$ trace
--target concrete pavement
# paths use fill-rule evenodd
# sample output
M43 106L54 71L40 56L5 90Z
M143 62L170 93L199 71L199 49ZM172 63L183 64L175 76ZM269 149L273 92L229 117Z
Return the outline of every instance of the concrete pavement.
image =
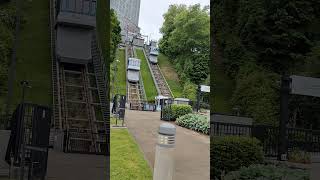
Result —
M174 180L210 180L210 141L209 136L197 133L191 130L176 126L177 130L176 140L175 157L175 173ZM153 169L154 162L155 148L158 134L157 132L160 124L166 122L160 120L160 113L158 112L136 111L126 110L126 114L125 121L131 134L132 134L139 145L150 165Z
M51 150L49 153L48 157L47 180L102 180L106 179L108 171L107 166L109 161L106 156L100 155L77 154L58 152Z

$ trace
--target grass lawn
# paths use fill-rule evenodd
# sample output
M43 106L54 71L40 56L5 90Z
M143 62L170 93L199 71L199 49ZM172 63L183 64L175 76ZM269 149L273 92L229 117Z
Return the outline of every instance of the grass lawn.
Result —
M110 159L110 165L111 163L110 172L110 179L113 180L134 180L132 179L141 180L152 180L152 173L150 168L138 146L135 142L133 138L129 133L127 129L111 129L111 133L110 137L111 141L110 148L111 146Z
M116 121L116 118L112 117L110 119L110 126L115 125L116 125L116 123L117 121L117 125L120 126L121 126L123 122L124 121L119 119Z
M182 97L182 94L183 88L179 80L179 78L177 73L175 70L174 66L170 61L168 57L161 53L160 53L158 57L158 63L165 78L170 87L171 90L175 98L176 97Z
M148 102L149 101L154 102L154 98L158 95L157 90L154 83L152 76L152 75L149 68L147 63L148 63L144 55L144 54L143 50L139 49L136 49L137 58L141 60L141 72L144 85L144 87Z
M116 60L117 60L121 61L117 63L117 70L116 77L115 82L114 80L116 86L118 90L118 93L122 95L126 95L126 75L125 58L125 49L118 49L117 52L117 56ZM114 72L113 68L115 67L116 61L114 61L110 66L110 71L111 83L113 83ZM116 93L116 89L114 89L114 94ZM113 84L112 87L113 89Z
M26 100L34 103L46 105L51 105L52 100L51 85L51 67L50 46L49 15L49 1L38 0L24 1L23 14L26 21L20 32L19 47L18 45L17 55L16 76L14 84L13 103L12 109L15 105L20 102L22 92L20 82L23 80L28 80L31 86L31 89L27 89L26 96Z

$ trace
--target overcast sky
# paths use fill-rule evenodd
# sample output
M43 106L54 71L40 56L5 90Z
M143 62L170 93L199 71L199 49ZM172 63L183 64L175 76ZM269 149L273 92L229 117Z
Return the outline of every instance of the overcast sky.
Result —
M161 27L164 20L162 15L166 12L171 4L187 4L185 5L201 4L201 6L209 5L210 4L210 0L141 0L140 9L139 26L141 29L141 34L151 36L151 39L156 40L157 40L162 37L161 33L159 31Z

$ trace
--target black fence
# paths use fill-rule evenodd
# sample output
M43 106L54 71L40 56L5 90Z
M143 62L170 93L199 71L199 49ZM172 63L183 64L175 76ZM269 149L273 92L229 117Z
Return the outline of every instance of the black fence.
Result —
M210 132L212 136L225 136L230 135L243 136L254 137L258 139L262 144L265 156L270 157L277 157L279 148L279 129L278 127L262 125L244 125L228 123L215 122L211 122ZM296 149L308 152L317 154L318 152L320 155L320 131L310 130L306 129L290 128L286 128L286 146L287 152L289 152Z
M65 131L64 138L64 152L69 153L75 153L90 154L103 155L107 155L107 145L108 145L106 136L107 137L106 133L102 132L97 133L85 132L81 132L69 130Z
M10 121L11 125L10 124L11 133L5 159L10 166L12 159L14 166L20 167L21 171L27 172L28 179L44 179L46 174L48 153L49 141L50 130L51 112L49 108L44 106L40 106L35 104L24 103L19 105L14 112Z

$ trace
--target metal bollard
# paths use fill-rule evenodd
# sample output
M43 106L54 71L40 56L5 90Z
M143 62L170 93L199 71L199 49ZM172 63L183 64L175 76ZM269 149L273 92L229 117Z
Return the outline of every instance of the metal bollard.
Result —
M173 179L174 167L174 159L173 154L174 156L175 138L176 130L175 126L169 123L164 123L160 125L159 130L158 141L156 147L155 158L154 171L153 180L171 180Z

